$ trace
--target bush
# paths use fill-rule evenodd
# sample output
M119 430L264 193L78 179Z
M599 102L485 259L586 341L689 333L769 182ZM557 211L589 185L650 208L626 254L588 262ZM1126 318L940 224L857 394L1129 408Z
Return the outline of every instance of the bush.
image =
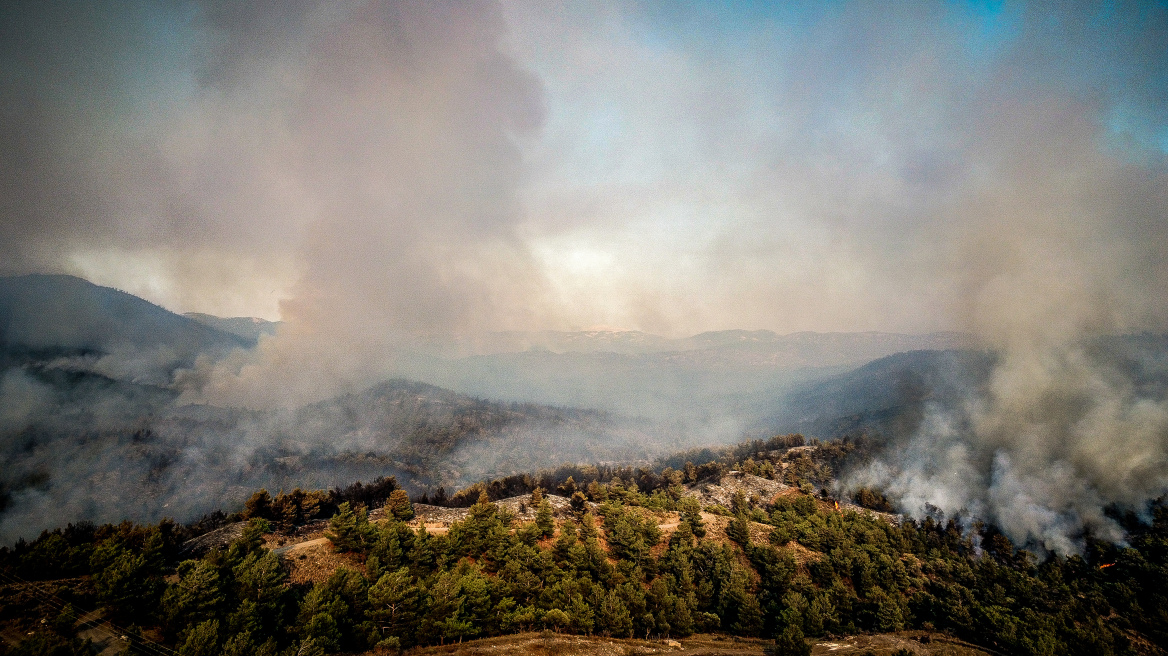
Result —
M792 624L785 628L781 634L777 637L774 645L765 647L763 652L770 656L811 656L811 645L806 641L800 628Z

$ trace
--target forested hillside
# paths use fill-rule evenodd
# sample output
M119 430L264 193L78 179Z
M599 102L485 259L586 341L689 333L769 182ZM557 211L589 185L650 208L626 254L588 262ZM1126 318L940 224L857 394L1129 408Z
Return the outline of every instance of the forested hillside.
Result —
M704 632L763 638L775 654L807 654L810 641L833 635L921 629L920 640L964 640L1000 654L1152 654L1168 646L1168 509L1161 500L1150 507L1148 523L1134 516L1117 516L1130 535L1126 546L1091 541L1082 555L1036 554L1019 549L991 525L965 526L939 515L919 521L864 510L856 502L888 510L878 491L860 490L850 499L833 499L815 489L848 459L863 456L863 441L802 444L801 436L742 444L711 461L648 469L580 468L501 480L451 494L447 504L476 495L475 502L445 525L430 524L393 481L325 492L258 493L234 516L209 517L201 525L108 526L74 525L0 553L4 583L1 618L11 654L86 653L83 636L98 637L97 627L120 633L132 650L152 654L171 647L181 654L313 654L395 650L537 629L588 635L666 639ZM708 502L733 479L766 481L767 495L735 490L726 504ZM323 555L332 569L312 570L305 530L323 530ZM235 535L223 548L190 539L222 525L218 535ZM491 497L534 482L536 490L503 503ZM540 489L545 482L571 501L553 505Z
M97 522L118 521L125 517L152 522L167 516L188 522L225 503L240 503L255 489L325 488L391 474L411 490L455 489L477 480L567 462L607 460L642 460L662 446L649 426L592 411L486 401L411 381L392 380L362 391L284 412L176 404L177 392L165 387L119 380L93 371L44 362L0 363L0 398L9 404L0 423L0 540L34 537L40 530L86 518Z

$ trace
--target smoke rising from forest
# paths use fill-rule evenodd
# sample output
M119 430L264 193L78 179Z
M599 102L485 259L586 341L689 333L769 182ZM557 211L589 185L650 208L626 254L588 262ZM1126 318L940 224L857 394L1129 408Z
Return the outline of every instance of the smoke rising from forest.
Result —
M1102 335L1168 330L1168 79L1168 9L1149 2L1105 10L1083 5L793 5L773 13L729 15L705 6L669 9L642 3L559 3L305 2L183 2L107 9L70 3L13 3L0 23L0 270L70 272L129 291L176 309L282 318L281 332L225 360L201 360L172 382L181 402L287 410L416 370L418 344L491 330L617 327L678 336L714 329L965 331L1000 355L989 384L959 408L932 406L916 432L855 480L884 485L914 513L932 506L990 517L1017 540L1072 549L1084 527L1112 532L1102 508L1113 503L1135 507L1166 490L1166 394L1091 346ZM720 425L744 425L733 411L702 407ZM1158 371L1154 355L1140 355L1145 371ZM598 401L583 390L576 406Z
M991 522L1021 545L1067 554L1082 551L1086 535L1121 542L1124 533L1107 511L1145 513L1147 502L1168 492L1168 402L1165 397L1164 340L1157 338L1151 348L1118 353L1079 344L1044 350L1002 352L985 388L955 405L928 403L918 427L907 435L893 436L876 460L845 476L845 485L880 487L904 511L919 518L940 510L950 517Z

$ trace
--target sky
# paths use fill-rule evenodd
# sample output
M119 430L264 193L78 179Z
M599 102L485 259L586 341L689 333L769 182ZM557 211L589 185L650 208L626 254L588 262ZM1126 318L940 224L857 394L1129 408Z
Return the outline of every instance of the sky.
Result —
M1151 3L574 2L205 2L5 2L0 27L0 273L66 272L134 293L176 311L283 319L309 333L351 340L377 336L527 329L623 329L677 336L717 329L970 331L993 342L1165 328L1168 257L1168 4Z

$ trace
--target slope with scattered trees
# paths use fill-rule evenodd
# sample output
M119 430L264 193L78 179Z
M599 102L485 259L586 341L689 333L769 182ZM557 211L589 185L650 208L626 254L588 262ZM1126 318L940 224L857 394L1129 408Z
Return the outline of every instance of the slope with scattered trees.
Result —
M918 629L968 640L1000 654L1154 654L1168 646L1168 506L1153 504L1150 524L1119 516L1129 530L1128 546L1091 542L1083 555L1038 557L1015 547L992 526L964 526L941 517L898 521L834 502L816 491L818 477L861 450L856 441L795 447L795 437L780 442L743 444L704 464L641 470L583 470L567 476L554 489L573 498L570 505L554 513L537 485L529 501L537 512L529 522L491 501L492 483L451 495L451 501L478 494L461 519L440 534L409 526L413 506L391 481L333 493L256 494L241 513L218 520L247 520L234 542L184 561L183 543L204 526L70 526L0 554L5 586L1 620L12 631L32 632L10 654L84 653L81 617L100 607L99 626L116 626L129 645L147 652L160 642L184 654L314 654L401 649L539 629L571 634L666 639L707 632L763 639L774 654L809 654L808 637ZM330 545L352 564L315 583L289 583L289 561L263 547L266 533L327 514ZM796 484L770 500L736 493L729 506L702 506L690 491L727 469L749 470ZM667 531L657 522L664 512L677 519ZM878 492L868 491L858 500L881 504ZM553 483L557 475L544 472L533 480ZM30 588L23 580L54 581Z

